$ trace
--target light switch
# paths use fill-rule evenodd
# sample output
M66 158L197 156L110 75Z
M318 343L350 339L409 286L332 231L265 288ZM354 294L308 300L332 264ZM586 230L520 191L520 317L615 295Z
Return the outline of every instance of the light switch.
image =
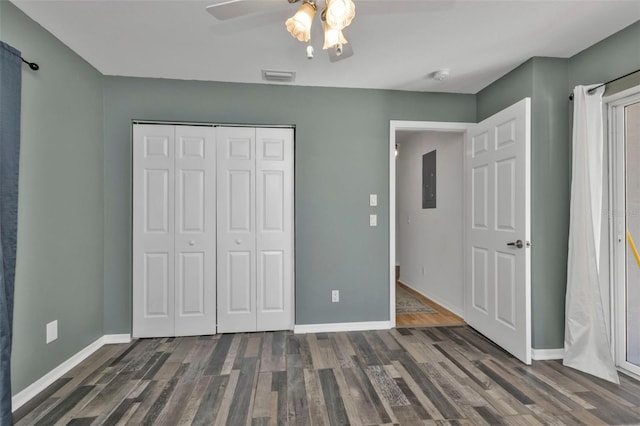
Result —
M375 214L370 214L370 226L373 227L377 226L377 215Z
M370 194L370 206L377 206L377 194Z

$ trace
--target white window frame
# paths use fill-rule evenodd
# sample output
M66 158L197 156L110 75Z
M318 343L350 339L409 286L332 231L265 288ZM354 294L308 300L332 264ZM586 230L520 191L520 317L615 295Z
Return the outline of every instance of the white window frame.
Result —
M624 184L626 172L625 161L625 133L624 108L628 105L640 102L640 85L604 98L605 116L608 125L607 144L609 155L608 175L609 193L609 239L611 304L611 323L612 349L616 365L620 371L635 378L640 379L640 366L631 363L626 360L627 347L626 304L626 230L625 199L626 193Z

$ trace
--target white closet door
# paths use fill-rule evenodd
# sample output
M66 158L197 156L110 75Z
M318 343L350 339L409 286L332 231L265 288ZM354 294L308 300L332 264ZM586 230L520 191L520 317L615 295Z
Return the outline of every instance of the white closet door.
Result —
M257 300L257 331L279 330L292 329L293 323L293 235L293 129L274 129L258 128L256 132L256 228Z
M135 125L133 131L133 281L133 326L132 333L134 337L153 337L174 335L174 305L173 300L174 252L173 248L174 226L174 126L144 125Z
M218 161L217 165L218 209L217 214L218 228L217 248L218 258L218 331L222 333L256 331L256 319L255 214L255 128L234 128L218 127L217 132Z
M216 190L215 181L216 159L215 131L213 127L193 126L175 126L175 224L175 336L216 334L216 258L215 254L216 229Z

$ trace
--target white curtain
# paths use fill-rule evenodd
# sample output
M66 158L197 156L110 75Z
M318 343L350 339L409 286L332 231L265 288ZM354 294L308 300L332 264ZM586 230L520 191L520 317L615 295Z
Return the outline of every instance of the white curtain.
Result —
M574 96L572 176L571 190L567 288L566 295L564 359L562 364L618 384L619 379L611 351L611 347L599 277L600 241L601 237L603 174L603 120L602 95L604 88L599 89L593 94L588 94L589 86L577 86L574 90Z

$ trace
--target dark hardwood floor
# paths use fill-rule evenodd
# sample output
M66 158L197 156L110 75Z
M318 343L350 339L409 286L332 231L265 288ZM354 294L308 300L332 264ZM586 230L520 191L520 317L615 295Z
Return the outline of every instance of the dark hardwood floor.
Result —
M532 366L523 365L466 326L433 328L408 328L380 331L295 335L288 332L219 335L215 336L137 340L128 345L106 345L15 413L14 420L20 425L70 424L75 425L106 424L211 425L326 425L360 424L445 425L583 425L640 424L640 383L624 376L619 387L564 367L557 361L534 362Z

